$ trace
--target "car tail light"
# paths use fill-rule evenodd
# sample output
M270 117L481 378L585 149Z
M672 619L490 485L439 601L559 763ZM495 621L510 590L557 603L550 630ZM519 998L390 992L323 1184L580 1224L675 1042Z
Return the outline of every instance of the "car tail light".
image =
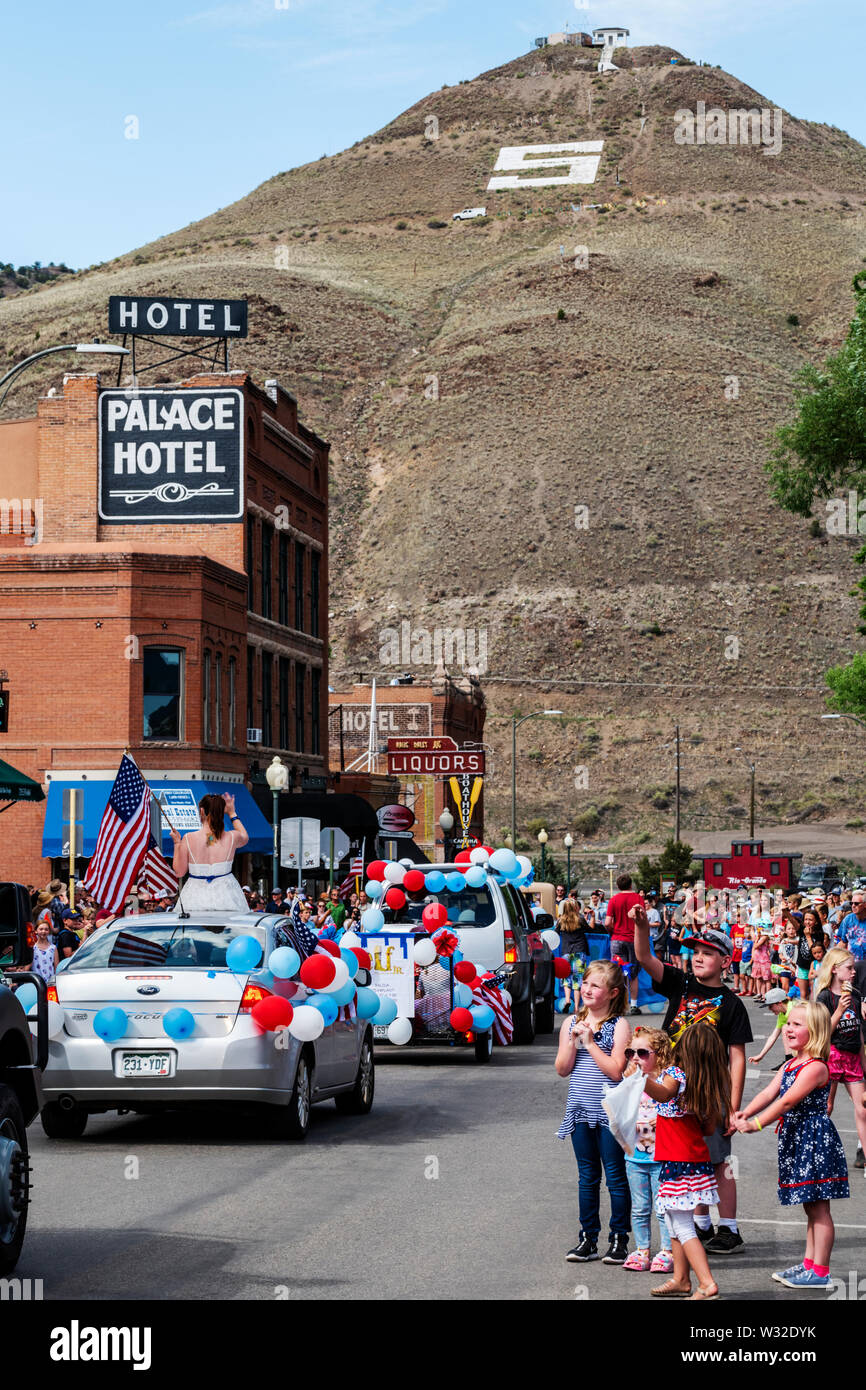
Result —
M473 1043L475 1040L475 1035L473 1031L469 1030L464 1035L467 1043Z
M505 945L504 959L506 963L515 963L517 960L517 948L514 936L510 928L506 927L504 931L504 947Z
M58 997L57 990L55 985L48 985L46 993L47 1001L49 1002L58 1003Z
M273 992L259 984L248 983L245 988L240 1002L239 1011L242 1013L250 1013L255 1006L265 998L270 996Z

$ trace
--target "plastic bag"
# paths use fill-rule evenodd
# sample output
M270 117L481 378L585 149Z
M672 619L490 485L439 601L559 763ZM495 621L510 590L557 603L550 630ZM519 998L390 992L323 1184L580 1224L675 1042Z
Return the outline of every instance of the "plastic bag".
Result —
M639 1068L619 1083L606 1086L602 1106L608 1118L610 1131L628 1156L632 1156L635 1151L639 1105L644 1091L646 1076Z

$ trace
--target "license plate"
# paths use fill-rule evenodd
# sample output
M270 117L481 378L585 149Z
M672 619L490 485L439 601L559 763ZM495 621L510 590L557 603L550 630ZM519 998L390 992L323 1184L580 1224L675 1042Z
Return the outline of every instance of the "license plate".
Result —
M374 1025L374 1038L387 1039L388 1035L388 1027L381 1025Z
M165 1077L173 1075L173 1063L175 1054L168 1052L125 1052L120 1054L118 1061L118 1075L123 1076L147 1076Z

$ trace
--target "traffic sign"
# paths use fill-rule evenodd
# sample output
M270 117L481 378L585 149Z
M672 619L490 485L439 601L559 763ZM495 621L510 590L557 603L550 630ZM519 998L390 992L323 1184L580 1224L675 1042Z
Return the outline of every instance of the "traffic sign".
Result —
M330 835L334 835L334 865L338 865L350 850L350 838L340 827L326 827L321 830L319 840L322 862L326 868L330 868L331 840Z
M387 739L387 749L388 753L394 752L457 751L457 745L452 737L442 735L428 736L395 737Z
M388 752L388 774L393 775L431 775L437 777L447 777L463 774L483 775L485 771L485 753L479 750L459 750L454 751L434 752Z

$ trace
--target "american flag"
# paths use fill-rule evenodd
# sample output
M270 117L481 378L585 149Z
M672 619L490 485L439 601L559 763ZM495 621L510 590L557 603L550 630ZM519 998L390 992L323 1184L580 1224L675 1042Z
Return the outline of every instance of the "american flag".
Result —
M116 912L122 907L150 841L150 792L137 766L128 756L124 755L101 823L95 851L84 880L84 886L103 908Z
M170 865L157 847L155 841L151 836L147 850L135 877L155 898L175 897L179 891L179 881Z
M363 874L364 868L363 854L359 854L352 859L349 871L351 875L359 875Z
M130 931L122 930L118 932L112 947L108 961L110 967L142 968L163 965L167 955L167 945L156 940L139 936Z
M510 1005L503 998L502 993L494 984L490 983L482 978L481 985L473 990L473 1004L487 1004L493 1009L495 1016L493 1027L493 1040L501 1045L506 1045L511 1042L513 1034L513 1024Z

